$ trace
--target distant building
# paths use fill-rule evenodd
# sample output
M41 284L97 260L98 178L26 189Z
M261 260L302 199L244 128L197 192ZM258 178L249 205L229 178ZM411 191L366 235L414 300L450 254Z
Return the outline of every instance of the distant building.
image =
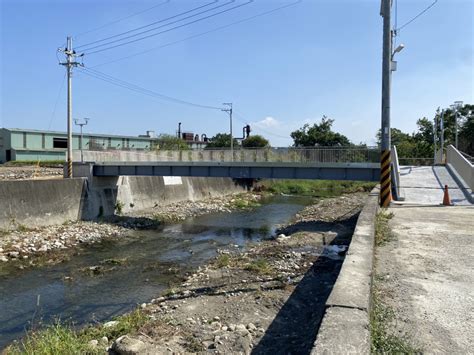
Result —
M28 161L65 160L67 148L67 134L63 132L34 130L30 129L2 128L0 131L0 163L11 161ZM153 149L157 138L145 137L124 136L84 133L82 143L80 134L73 133L72 149L76 150L80 149L82 144L83 150L146 150Z
M63 132L27 129L7 128L0 128L0 163L11 161L33 161L62 160L66 160L67 144L67 133ZM154 131L147 131L147 135L133 136L110 135L102 134L84 133L82 143L80 133L73 133L73 139L72 146L73 150L80 150L82 145L83 150L121 150L140 151L153 150L159 148L159 142ZM199 140L186 140L190 148L195 149L204 148L206 143Z

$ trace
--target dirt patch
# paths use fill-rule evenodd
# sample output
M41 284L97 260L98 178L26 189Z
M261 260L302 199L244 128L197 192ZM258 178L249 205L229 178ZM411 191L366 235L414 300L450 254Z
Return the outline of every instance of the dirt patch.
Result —
M140 353L186 352L209 351L215 353L309 353L313 345L324 310L324 306L338 275L357 220L357 216L365 201L363 193L324 200L303 210L291 224L281 229L280 236L240 252L231 247L226 250L220 250L220 255L208 265L189 275L184 282L171 289L166 295L141 306L150 318L150 326L115 341L112 348L125 349L129 343L140 347ZM161 326L154 327L153 322Z

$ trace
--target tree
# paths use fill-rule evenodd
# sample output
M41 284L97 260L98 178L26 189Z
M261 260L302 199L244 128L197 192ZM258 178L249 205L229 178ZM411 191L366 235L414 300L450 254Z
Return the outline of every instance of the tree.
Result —
M417 131L411 134L405 133L398 129L394 128L391 129L391 145L397 147L398 154L400 158L432 158L434 151L434 121L424 117L417 121ZM474 105L464 105L459 111L460 115L466 118L458 117L458 123L459 149L464 152L470 155L474 155L474 115L468 113L474 109ZM443 114L444 128L444 147L455 143L455 112L451 109L445 109ZM435 115L437 123L436 127L437 147L439 149L441 145L441 110L439 107ZM380 129L377 134L377 141L380 146Z
M335 120L323 116L320 124L315 123L313 126L306 124L301 128L291 133L295 147L330 146L347 146L351 144L347 137L339 133L332 131L332 126Z
M459 148L464 152L474 157L474 105L466 104L462 109L461 107L460 113L466 118L461 120L461 127L459 131Z
M160 134L157 139L158 145L157 149L164 150L188 150L189 148L188 144L182 139L178 137L168 134Z
M215 136L211 138L209 143L207 144L206 148L228 148L231 146L230 142L231 142L230 138L230 134L224 133L219 133L215 135ZM238 142L234 137L233 142L234 147L238 147Z
M242 146L246 148L259 148L270 147L269 141L263 137L259 135L254 135L249 137L242 141Z

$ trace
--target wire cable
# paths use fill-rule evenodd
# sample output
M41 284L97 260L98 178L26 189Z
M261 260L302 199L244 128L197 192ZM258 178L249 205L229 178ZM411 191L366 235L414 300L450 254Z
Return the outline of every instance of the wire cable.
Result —
M161 28L163 28L183 21L203 14L210 12L219 8L224 7L236 1L235 0L231 0L225 3L203 11L197 13L165 24L134 34L121 38L107 42L104 44L97 45L89 48L82 49L82 51L89 51L93 49L99 48L102 46L106 46L129 39L135 37L139 36L143 34L155 31ZM117 35L110 38L119 36L123 35ZM129 32L136 31L133 30Z
M138 15L152 10L156 8L160 7L169 3L172 0L167 0L163 2L145 9L127 16L112 21L100 26L93 29L82 32L74 36L75 39L86 34L94 32L114 24L118 23L122 21Z
M177 44L199 37L231 27L254 19L260 17L265 16L289 7L294 6L302 2L302 0L298 0L294 2L286 5L285 5L266 11L257 14L222 26L217 27L213 29L190 36L186 37L182 39L166 43L162 45L158 46L142 51L129 55L116 59L98 64L88 68L94 68L128 59L137 56L151 52L155 50L163 48Z
M233 10L249 4L255 0L249 0L248 2L234 6L228 9L223 10L213 14L191 21L181 25L173 27L169 29L153 34L148 35L137 39L122 43L109 47L86 53L84 53L89 55L116 48L125 45L129 44L149 38L180 28L202 21L219 15Z
M426 8L411 19L399 27L394 30L397 32L406 27L417 19L425 13L435 5L438 1L439 0L435 0L433 3Z
M55 117L56 112L58 103L63 90L66 76L66 72L65 72L58 92L54 106L50 119L48 126L48 130L50 130L52 123Z
M102 80L114 85L134 91L139 93L175 103L196 107L206 109L217 110L221 110L221 107L199 104L184 100L173 97L159 93L153 91L125 81L111 76L94 69L86 68L78 68L80 73L82 73L100 80Z
M98 40L82 45L76 47L76 49L90 46L91 45L109 40L118 37L125 35L132 32L138 31L140 30L154 25L160 23L170 20L195 11L211 5L219 1L220 0L215 0L203 5L202 5L181 13L162 19L158 21L153 22L147 25L142 26L131 30L126 31L122 33L111 36Z

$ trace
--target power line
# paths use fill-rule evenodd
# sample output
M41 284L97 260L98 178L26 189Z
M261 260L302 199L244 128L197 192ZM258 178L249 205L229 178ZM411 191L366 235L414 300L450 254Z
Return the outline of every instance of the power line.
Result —
M51 130L50 129L56 113L58 103L63 90L66 76L66 73L64 73L62 81L57 95L52 113L50 119L48 127L48 130Z
M109 47L108 47L84 54L92 54L108 50L139 41L159 35L180 28L199 22L219 15L233 10L249 4L255 0L249 0L248 2L241 4L235 6L225 10L220 11L211 15L206 16L186 23L157 33L145 36L137 39L122 43Z
M89 43L76 47L76 49L90 46L91 45L109 40L118 37L125 35L129 33L137 31L154 25L159 23L163 23L164 22L172 19L195 11L208 6L219 1L220 0L215 0L213 1L208 3L194 8L184 12L180 13L152 23L130 30L126 31L122 33L111 36L98 40ZM152 29L148 31L155 30L153 29ZM122 38L125 39L130 37L125 37L127 38ZM158 27L159 28L162 26ZM135 34L138 35L140 34Z
M82 49L82 51L87 51L109 45L115 43L119 42L151 32L158 30L158 29L166 27L200 15L210 12L219 8L224 7L236 1L235 0L231 0L225 3L203 11L188 16L153 28L137 33L121 38L107 42L104 44L97 45L89 48ZM124 34L113 36L109 38L119 37ZM132 33L138 29L127 31ZM107 40L105 39L96 42L101 42ZM159 32L155 35L160 34ZM140 38L136 40L141 40ZM204 6L208 6L208 4ZM157 21L160 22L162 21ZM147 27L149 26L144 26ZM148 37L143 37L146 38Z
M196 107L206 109L217 110L221 110L221 107L199 104L184 100L173 97L159 93L153 91L139 86L125 81L111 76L96 70L88 68L83 68L85 69L80 69L80 72L87 75L95 78L109 83L124 88L149 96L176 103Z
M266 11L260 13L225 25L217 27L213 29L190 36L186 37L182 39L166 43L162 45L158 46L142 51L113 60L101 63L88 68L93 68L117 62L137 56L151 52L155 50L167 47L199 37L215 32L219 31L238 24L252 20L259 17L265 16L289 7L294 6L302 2L302 0L298 0L294 2L286 5L285 5Z
M395 29L395 32L399 32L399 31L407 26L413 22L418 18L421 16L434 6L438 1L439 0L435 0L433 3L426 8L411 19L399 27Z
M168 4L171 0L167 0L163 2L145 9L127 16L117 19L95 28L90 30L85 31L80 33L73 37L76 39L79 37L84 35L104 28L122 21L138 15L147 12L164 5Z

